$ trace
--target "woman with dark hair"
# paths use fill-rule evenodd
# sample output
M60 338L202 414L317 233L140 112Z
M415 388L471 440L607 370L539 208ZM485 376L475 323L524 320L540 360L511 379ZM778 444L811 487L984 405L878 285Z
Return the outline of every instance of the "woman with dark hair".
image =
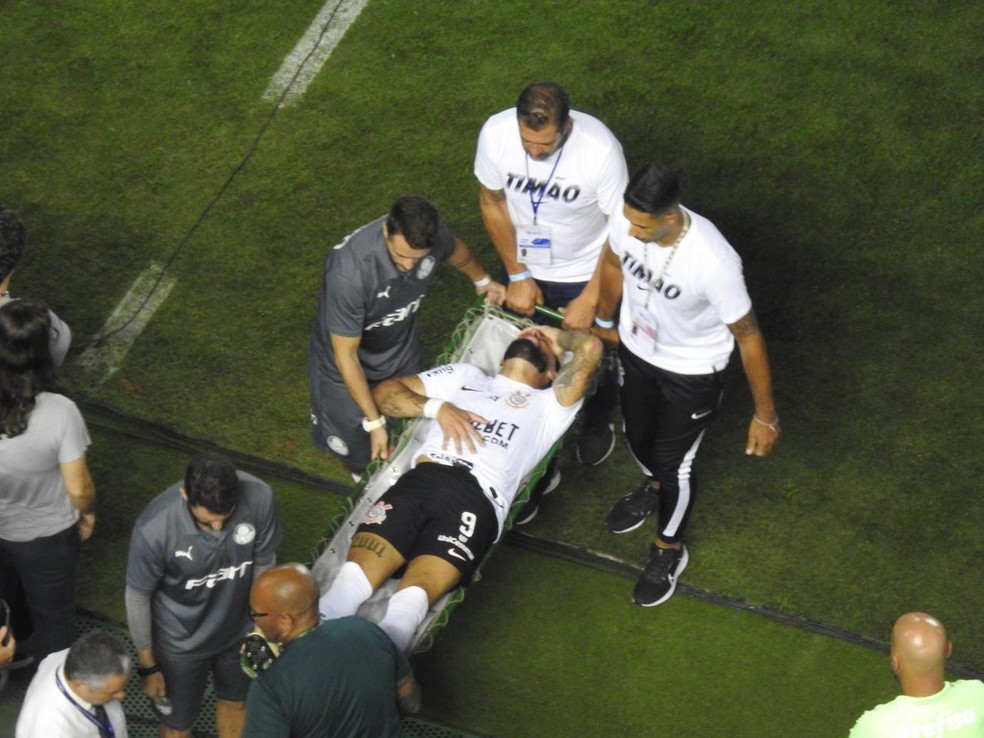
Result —
M0 594L10 601L20 586L34 629L30 651L39 660L49 653L69 647L75 638L75 575L79 543L93 535L95 488L86 463L85 450L91 441L85 423L75 403L54 391L55 379L49 341L50 321L48 309L37 301L19 300L0 305Z

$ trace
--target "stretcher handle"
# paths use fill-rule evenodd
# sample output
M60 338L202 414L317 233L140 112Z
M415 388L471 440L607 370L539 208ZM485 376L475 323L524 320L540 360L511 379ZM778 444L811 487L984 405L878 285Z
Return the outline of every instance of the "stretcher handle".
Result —
M535 312L553 319L561 323L564 321L564 315L560 312L541 304L536 304L534 307Z

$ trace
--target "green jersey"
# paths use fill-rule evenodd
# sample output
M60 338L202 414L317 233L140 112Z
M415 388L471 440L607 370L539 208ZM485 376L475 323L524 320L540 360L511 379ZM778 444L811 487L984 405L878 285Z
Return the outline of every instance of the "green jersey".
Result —
M862 715L850 733L849 738L984 738L984 682L977 680L960 680L946 683L941 691L928 697L913 697L902 695L888 703L880 705Z

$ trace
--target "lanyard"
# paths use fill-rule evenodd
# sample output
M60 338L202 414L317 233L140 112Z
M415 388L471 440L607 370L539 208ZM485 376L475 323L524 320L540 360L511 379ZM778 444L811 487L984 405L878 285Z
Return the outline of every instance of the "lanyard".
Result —
M537 215L538 211L549 185L550 181L554 175L562 157L564 149L562 145L558 152L557 158L554 164L550 174L540 190L539 198L534 200L534 188L531 187L529 191L531 206L533 213L533 225L537 225ZM525 159L527 182L528 184L530 180L529 167L529 156L527 152Z
M62 682L58 673L56 671L55 676L56 683L59 689L64 695L81 714L99 729L101 735L104 734L111 738L115 738L115 730L107 716L105 724L76 700L69 692Z
M681 211L684 216L684 225L673 244L671 250L658 275L647 286L647 290L646 309L648 310L653 291L666 274L669 267L681 242L688 232L691 225L691 219L689 215L686 211ZM644 243L644 266L646 273L649 273L649 243ZM659 248L658 243L656 248Z

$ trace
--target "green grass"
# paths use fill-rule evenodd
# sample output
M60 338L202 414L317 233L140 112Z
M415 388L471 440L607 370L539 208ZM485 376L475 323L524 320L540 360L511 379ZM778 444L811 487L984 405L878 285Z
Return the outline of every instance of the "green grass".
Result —
M698 587L882 640L899 612L926 608L948 623L960 664L984 669L984 647L977 635L984 594L974 578L982 551L980 491L984 398L978 388L984 330L984 259L978 246L984 227L979 43L984 21L977 3L803 2L517 2L372 0L298 106L277 111L251 156L170 266L177 285L116 374L101 385L70 362L65 375L74 393L230 448L346 483L345 471L310 447L307 428L306 345L325 251L407 191L427 194L490 267L494 257L482 229L471 166L477 131L488 114L509 106L528 81L553 78L569 87L575 107L602 117L623 142L631 169L652 158L682 167L687 204L711 218L739 250L772 358L784 437L771 459L746 459L742 452L750 401L735 367L725 410L701 452L701 496L688 535L693 559L684 579ZM122 6L102 0L64 5L17 0L4 3L0 35L0 198L22 212L33 249L17 274L14 293L41 295L74 327L77 347L93 339L135 277L151 263L165 263L255 143L274 110L260 98L268 80L321 5L314 2L265 5L239 1ZM132 518L146 499L179 477L186 457L98 430L91 458L100 480L100 533L107 547L89 567L106 579L83 584L85 605L119 614L120 561ZM600 469L578 469L564 451L565 483L540 513L532 532L640 563L652 528L612 537L600 525L606 505L636 483L637 472L623 447ZM471 298L470 285L449 271L422 307L426 352L434 357ZM290 552L306 552L319 525L329 522L318 495L285 486ZM614 619L674 618L691 605L678 599L656 612L622 612L631 581L609 583ZM553 652L541 655L575 683L559 704L577 714L593 674L571 668ZM473 636L463 607L434 654L470 648ZM538 606L555 613L568 594L548 588ZM755 644L769 654L784 639L767 629ZM783 653L791 663L813 648L798 641ZM715 681L702 700L734 700ZM700 636L709 648L691 658L710 659L721 645ZM701 611L696 628L718 621L717 611ZM515 657L523 664L541 657L528 646ZM508 670L496 668L482 677L504 682Z

